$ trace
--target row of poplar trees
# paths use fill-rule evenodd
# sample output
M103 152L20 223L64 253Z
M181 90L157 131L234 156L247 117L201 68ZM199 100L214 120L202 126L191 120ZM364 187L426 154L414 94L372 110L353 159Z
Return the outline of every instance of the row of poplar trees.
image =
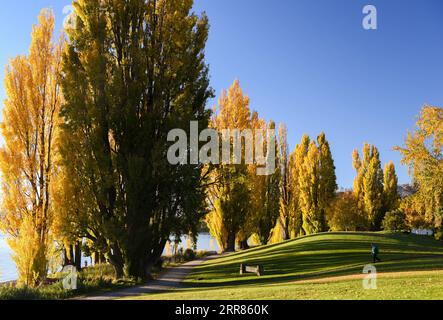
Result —
M353 191L349 195L350 199L343 200L343 194L338 195L335 168L329 143L322 132L315 141L305 134L293 152L289 153L287 141L287 128L281 124L278 129L278 141L276 145L277 165L274 173L268 176L258 176L256 173L257 165L219 165L211 171L207 198L210 211L205 218L210 231L223 251L234 251L236 247L241 249L248 248L248 239L253 239L255 243L264 244L286 240L300 236L333 230L345 230L349 227L353 230L380 230L385 213L399 208L399 197L397 189L397 178L393 162L388 162L383 172L378 149L374 146L364 143L362 159L357 149L353 154L353 165L356 171ZM235 81L229 90L223 93L210 125L220 130L232 128L277 130L272 120L268 125L256 112L251 112L248 97L244 95L238 81ZM351 211L352 223L334 223L335 220L344 220L347 211ZM335 208L341 208L337 214Z
M78 0L73 3L75 9L69 25L58 39L54 38L54 17L52 11L44 10L33 28L29 54L12 59L6 69L5 86L7 95L1 128L5 143L0 152L0 169L2 173L2 209L0 215L0 230L7 234L22 283L33 287L43 280L54 257L64 256L64 263L74 263L80 268L81 249L100 262L107 261L114 267L116 277L149 278L153 267L160 259L167 241L185 234L196 235L201 221L205 220L224 252L246 247L252 234L261 244L329 230L327 218L328 207L335 197L337 188L334 164L329 144L323 132L313 141L306 135L289 155L286 128L282 125L278 128L277 163L273 175L256 176L256 164L227 165L171 165L167 160L169 130L180 128L189 133L191 121L199 121L199 128L277 130L274 122L267 123L249 108L249 99L243 93L237 80L220 98L218 109L213 113L205 107L212 96L204 51L209 29L207 16L192 13L193 0L136 0L126 1ZM356 192L361 195L361 204L376 229L381 211L378 201L382 188L378 154L375 148L365 147L362 161L356 154L353 161L358 173Z
M257 165L218 165L210 174L213 183L209 186L208 197L210 212L206 217L206 221L212 234L216 239L220 248L224 251L233 251L237 247L243 249L248 247L248 240L252 235L258 243L265 244L271 241L279 241L302 235L327 231L326 210L335 196L337 187L335 169L329 144L324 133L320 134L315 142L305 135L293 153L289 154L287 139L287 128L281 124L278 129L278 139L275 152L277 156L275 172L267 176L260 176L256 174ZM235 81L231 88L223 93L211 125L220 130L231 128L277 130L274 122L267 123L255 112L251 112L248 97L244 95L238 81Z

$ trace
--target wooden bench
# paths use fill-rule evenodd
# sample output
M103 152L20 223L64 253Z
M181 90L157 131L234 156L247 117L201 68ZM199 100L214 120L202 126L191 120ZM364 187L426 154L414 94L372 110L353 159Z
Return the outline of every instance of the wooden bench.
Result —
M263 265L258 265L250 266L245 264L241 264L240 267L240 275L242 275L246 273L254 273L258 276L263 276L264 274L264 269Z

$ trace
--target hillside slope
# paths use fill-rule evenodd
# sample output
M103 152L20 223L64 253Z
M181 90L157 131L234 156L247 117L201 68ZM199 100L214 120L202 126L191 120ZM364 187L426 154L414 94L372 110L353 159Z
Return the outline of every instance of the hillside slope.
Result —
M279 244L259 247L242 252L233 253L210 261L195 268L185 281L188 288L176 293L154 295L144 298L153 299L331 299L338 298L343 299L366 298L371 299L384 298L388 299L429 298L443 298L443 243L427 237L397 233L325 233L289 241ZM371 263L371 243L376 243L380 248L380 257L383 261L376 264L378 276L379 290L362 290L363 266ZM252 274L239 275L239 263L256 264L264 264L265 276L259 277Z

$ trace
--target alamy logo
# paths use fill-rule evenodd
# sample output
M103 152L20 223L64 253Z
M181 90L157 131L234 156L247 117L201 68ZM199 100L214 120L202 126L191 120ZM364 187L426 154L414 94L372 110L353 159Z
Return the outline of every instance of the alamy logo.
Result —
M370 264L364 266L363 271L364 274L368 274L363 278L363 288L367 290L370 290L377 289L377 271L375 266Z
M363 17L362 25L365 30L377 30L378 25L377 24L377 8L373 5L366 5L363 9L363 14L365 14L364 19Z
M76 267L72 265L68 265L63 268L62 273L66 275L65 276L62 281L63 287L66 290L77 290L77 288L78 276Z
M276 164L276 139L275 130L251 129L228 129L219 131L211 128L203 130L199 135L198 121L191 121L190 126L190 136L189 142L186 131L179 129L174 129L169 132L168 137L168 142L176 142L169 148L167 156L169 163L173 165L200 164L212 164L216 165L223 164L238 164L257 165L257 175L271 175L275 172ZM199 149L199 142L206 142L206 144Z
M73 29L75 26L75 16L74 7L71 5L67 5L63 8L62 12L65 17L63 21L63 27L66 29Z

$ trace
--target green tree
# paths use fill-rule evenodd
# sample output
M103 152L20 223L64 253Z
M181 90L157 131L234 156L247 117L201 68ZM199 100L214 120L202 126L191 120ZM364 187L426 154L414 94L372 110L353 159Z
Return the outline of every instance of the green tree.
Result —
M394 162L390 161L385 167L384 172L384 183L383 181L384 189L384 212L388 212L398 209L400 197L398 193L398 179L395 170Z
M308 135L304 134L302 137L300 142L291 155L289 161L289 174L290 180L289 182L291 195L289 211L289 230L292 238L305 234L302 225L303 225L303 216L300 198L302 188L301 187L301 175L303 172L303 166L305 159L307 156L311 140Z
M280 186L281 174L280 169L277 165L274 174L263 176L259 176L254 173L256 172L251 172L251 178L258 182L256 185L251 188L252 192L252 195L258 195L256 204L252 207L254 211L252 216L256 215L252 219L255 224L255 231L261 244L267 244L271 236L271 231L275 226L280 213ZM275 130L275 125L272 121L268 126L268 130ZM275 154L277 154L279 150L275 150ZM276 144L276 149L279 149Z
M398 210L393 210L395 211L391 211L387 212L382 222L382 226L383 230L390 231L400 231L405 229L406 225L405 220L406 222L406 217L404 213L402 211Z
M321 218L321 231L327 231L328 228L326 220L326 211L329 206L333 200L336 196L337 185L336 180L335 167L330 148L329 144L324 133L322 133L317 137L318 147L320 152L319 169L319 206Z
M379 230L383 216L383 173L380 162L378 149L374 146L365 143L363 149L363 159L361 159L357 150L354 150L353 157L353 165L357 173L357 175L354 181L354 192L355 196L358 200L360 210L364 211L371 230Z
M106 247L107 255L119 278L123 275L141 278L150 277L152 266L158 261L171 234L194 233L204 212L204 196L202 167L197 164L182 166L169 164L166 157L168 148L167 136L171 129L189 130L190 121L199 121L200 128L208 127L209 113L204 106L213 93L209 88L208 69L205 63L204 49L208 34L208 21L205 15L199 17L192 12L193 1L140 0L124 1L79 0L74 3L75 13L74 26L67 30L69 41L64 59L63 86L66 102L63 108L65 142L71 144L72 152L65 148L63 161L69 172L78 174L77 187L92 195L91 208L84 233Z
M322 213L319 204L320 189L319 191L320 169L319 165L320 161L320 152L315 142L316 141L311 141L307 154L303 162L299 175L300 199L299 198L303 221L302 225L305 235L314 234L322 231Z

